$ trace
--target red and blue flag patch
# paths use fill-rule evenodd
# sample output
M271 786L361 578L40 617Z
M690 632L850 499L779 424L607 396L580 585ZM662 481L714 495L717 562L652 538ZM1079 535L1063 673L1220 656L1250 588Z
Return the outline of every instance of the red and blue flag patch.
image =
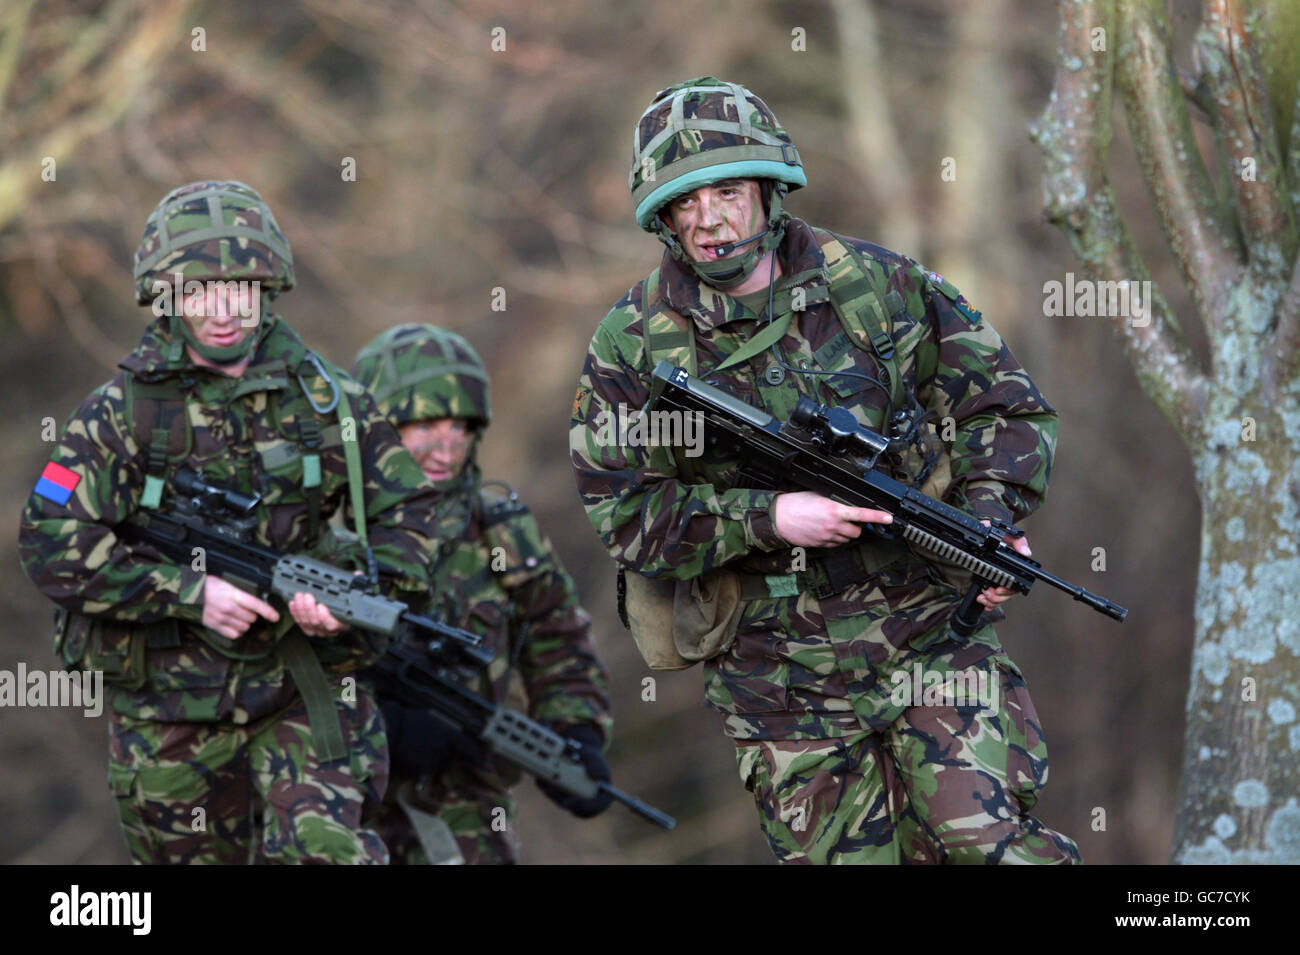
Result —
M52 461L47 463L34 489L35 493L60 505L66 505L82 476Z

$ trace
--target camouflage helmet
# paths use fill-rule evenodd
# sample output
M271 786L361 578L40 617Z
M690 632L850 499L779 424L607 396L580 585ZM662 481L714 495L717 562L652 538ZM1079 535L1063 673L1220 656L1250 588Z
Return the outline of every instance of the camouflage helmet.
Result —
M134 260L133 272L139 304L149 304L155 299L154 282L180 272L188 280L255 280L272 295L292 289L295 284L291 249L262 196L246 184L235 181L199 181L173 189L150 214Z
M489 381L485 367L472 346L460 335L432 325L405 324L394 327L376 337L359 352L352 370L353 377L370 391L380 409L395 426L428 419L457 418L472 420L480 428L490 423Z
M633 165L628 178L638 223L646 231L657 232L657 213L668 202L703 185L729 178L771 179L784 184L791 190L807 185L799 155L786 131L763 101L742 86L705 75L661 90L639 121L633 134Z

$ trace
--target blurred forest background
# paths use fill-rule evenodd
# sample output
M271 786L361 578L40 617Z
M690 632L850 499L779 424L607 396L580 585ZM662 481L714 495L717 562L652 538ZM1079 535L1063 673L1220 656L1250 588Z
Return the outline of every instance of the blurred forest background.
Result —
M521 785L524 862L772 863L716 714L701 708L701 672L658 674L655 702L641 700L646 669L614 613L614 571L583 514L568 463L566 429L573 392L591 334L606 309L657 263L662 246L636 227L626 186L633 124L659 88L706 72L745 84L769 103L799 146L810 184L788 202L795 216L908 253L952 280L992 322L1061 414L1061 442L1046 506L1025 524L1036 555L1052 570L1130 608L1129 622L1117 626L1045 586L1014 602L1000 635L1027 678L1050 744L1052 775L1036 814L1078 841L1088 863L1166 863L1171 848L1190 658L1199 512L1187 451L1142 394L1104 319L1044 317L1043 284L1082 273L1060 233L1043 221L1040 158L1026 127L1045 105L1056 63L1057 7L1041 0L829 0L809 3L667 0L647 4L310 0L302 3L4 0L0 17L0 507L11 519L0 553L0 669L51 668L49 607L16 560L16 518L48 454L41 420L63 421L136 343L149 315L133 304L130 259L149 211L171 187L200 178L242 179L263 193L293 246L299 285L277 308L309 343L346 368L360 345L394 322L434 322L465 334L490 366L495 417L483 456L487 476L510 481L533 508L577 582L613 680L616 732L611 757L616 783L679 817L678 830L664 834L617 807L587 824L563 814L526 781ZM128 861L105 780L105 723L66 709L0 711L0 862L113 863ZM1153 217L1136 216L1136 241L1177 314L1192 314ZM1148 204L1122 123L1116 125L1114 184L1122 209ZM1194 8L1181 1L1170 6L1179 37L1196 28ZM1105 548L1105 572L1091 569L1095 547ZM506 310L490 309L496 287L506 290ZM57 178L42 180L44 158L54 158ZM341 176L347 156L355 160L356 181ZM955 180L943 179L944 158L955 159Z

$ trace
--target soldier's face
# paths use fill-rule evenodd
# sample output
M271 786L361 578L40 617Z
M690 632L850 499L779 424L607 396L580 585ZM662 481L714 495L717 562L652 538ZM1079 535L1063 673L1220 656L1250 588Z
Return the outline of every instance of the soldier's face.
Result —
M410 423L400 426L398 432L404 445L420 466L427 479L433 482L444 481L459 474L468 456L473 436L469 423L461 419L441 418Z
M677 235L689 257L696 261L710 261L742 255L749 250L748 245L735 249L725 256L717 254L718 247L745 239L762 231L768 225L758 181L753 179L730 179L698 188L670 202L663 213L667 222Z
M203 346L227 347L238 343L253 331L257 321L249 322L242 314L247 311L247 303L241 303L240 294L233 288L235 283L208 282L202 291L196 290L183 299L184 318L194 335Z

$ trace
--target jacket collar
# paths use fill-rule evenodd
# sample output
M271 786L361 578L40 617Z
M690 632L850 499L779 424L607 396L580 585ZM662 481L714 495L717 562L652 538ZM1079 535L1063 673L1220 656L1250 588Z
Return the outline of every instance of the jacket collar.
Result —
M139 345L119 363L119 367L142 379L156 379L178 374L210 373L220 375L219 370L195 364L182 347L178 361L171 362L172 340L169 317L164 316L156 319L149 325ZM259 328L253 333L259 337L250 357L249 368L275 360L282 360L288 368L295 368L305 359L306 347L296 333L278 315L266 314Z
M660 294L669 309L688 316L702 329L715 328L742 316L736 315L738 302L732 297L701 281L695 273L665 250L660 266ZM808 288L829 283L826 261L812 227L802 220L791 217L787 223L785 236L777 252L783 275L776 282L776 291L799 286Z

